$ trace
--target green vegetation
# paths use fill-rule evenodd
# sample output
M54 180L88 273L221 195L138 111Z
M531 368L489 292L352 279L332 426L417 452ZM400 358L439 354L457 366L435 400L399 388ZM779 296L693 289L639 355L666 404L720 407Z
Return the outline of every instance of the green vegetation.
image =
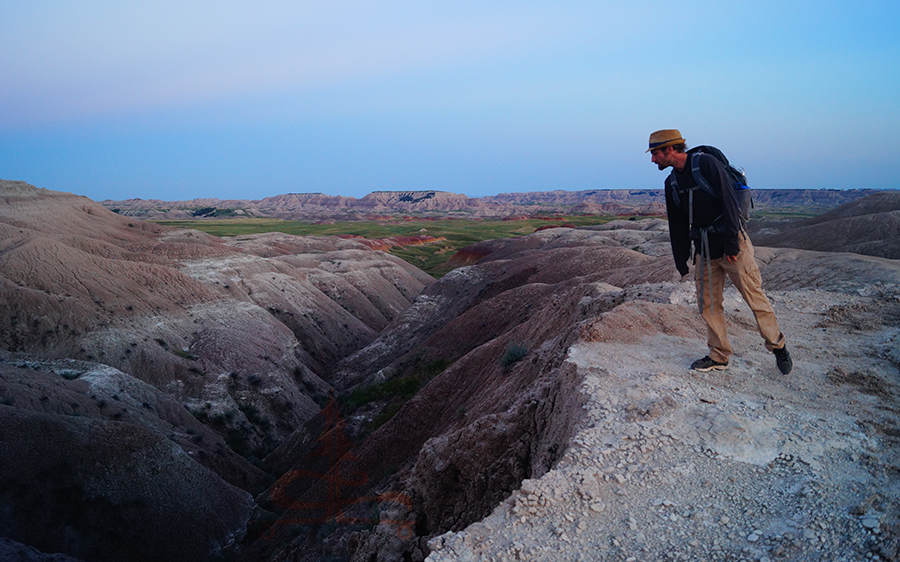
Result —
M364 405L377 400L392 399L398 398L404 402L410 399L418 390L421 386L421 382L412 376L389 380L381 383L376 383L365 387L356 389L344 400L343 404L347 411L353 411Z
M196 409L191 409L190 412L197 420L206 425L210 420L209 414L206 410Z
M268 429L271 425L270 421L262 415L255 406L248 404L239 405L239 410L243 413L250 423L263 429Z
M272 219L241 219L162 221L154 221L160 224L173 227L195 229L217 236L235 236L273 232L280 232L296 235L314 235L323 236L346 235L360 236L371 239L425 235L445 239L424 245L396 247L390 253L412 264L435 277L441 277L453 268L445 263L459 249L484 240L515 237L530 234L540 227L564 224L578 226L596 225L623 218L609 215L586 215L582 216L551 216L519 220L480 220L446 219L435 220L399 218L386 220L341 221L328 224Z
M781 211L783 212L753 210L751 214L751 221L756 220L800 219L805 219L817 216L822 213L812 212L803 212L799 211L793 212Z
M528 352L527 347L517 343L513 343L508 346L500 360L501 365L505 368L520 360L526 356Z
M443 359L439 359L425 364L417 368L412 375L397 378L355 389L352 393L341 401L344 411L349 413L364 405L377 401L383 401L387 403L373 420L371 424L373 431L391 419L402 407L409 400L427 383L450 366L453 362Z
M236 215L236 211L233 209L222 209L214 207L195 208L191 213L194 217L227 217Z
M182 358L197 361L198 357L184 350L175 349L170 352Z

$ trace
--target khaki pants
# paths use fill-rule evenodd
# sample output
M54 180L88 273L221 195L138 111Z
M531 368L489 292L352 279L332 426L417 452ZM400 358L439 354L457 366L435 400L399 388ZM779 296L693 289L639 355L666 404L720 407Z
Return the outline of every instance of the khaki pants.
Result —
M724 256L718 259L710 260L712 285L711 294L706 264L700 256L696 257L695 281L702 317L707 325L709 356L717 362L727 362L733 353L727 337L723 303L724 282L726 273L741 294L755 316L759 331L769 351L783 348L786 340L784 334L780 332L771 304L761 287L761 276L755 260L753 247L748 238L742 233L739 237L739 252L736 261L730 262ZM714 304L711 310L710 303L711 297Z

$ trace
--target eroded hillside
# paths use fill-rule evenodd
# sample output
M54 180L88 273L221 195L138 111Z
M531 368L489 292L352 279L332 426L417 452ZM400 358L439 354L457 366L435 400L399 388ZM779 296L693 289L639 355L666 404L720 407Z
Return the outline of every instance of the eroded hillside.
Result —
M329 449L330 463L321 458L323 441L292 447L293 466L282 456L286 475L258 499L279 516L274 526L245 555L252 560L313 560L327 555L354 560L421 560L436 548L432 560L571 560L638 555L658 558L676 550L688 558L739 559L750 545L759 556L791 553L799 559L817 559L834 547L831 538L852 528L859 530L842 553L850 559L866 559L870 552L895 553L897 537L896 483L900 459L895 429L900 426L897 343L900 339L900 267L895 261L856 255L757 248L765 281L788 331L798 367L790 377L779 375L740 299L732 292L727 302L729 319L741 348L733 369L718 378L687 371L690 361L705 352L704 334L690 282L681 282L672 267L663 221L621 221L590 230L555 229L512 240L487 242L467 251L478 263L458 269L431 286L375 342L339 363L333 381L347 388L391 388L391 381L416 380L420 367L437 362L448 367L432 378L387 421L354 447ZM670 477L662 509L700 502L705 489L722 516L749 529L725 526L707 534L685 525L661 533L650 518L653 478L677 470L698 472L690 487ZM792 498L795 518L788 533L776 533L776 519L745 517L753 500L778 506L777 471L785 459L797 459L790 474L838 491L830 504L811 494ZM372 392L372 401L344 413L339 423L317 427L328 443L362 432L397 396ZM337 482L330 475L365 475L340 487L343 497L360 499L343 505L344 525L316 525ZM770 463L776 473L753 490L772 497L740 500L732 496ZM846 438L809 448L810 431L826 432L845 431ZM879 391L843 405L855 392L850 380ZM816 520L827 526L808 533L822 543L794 544ZM304 471L313 456L319 480ZM687 465L699 453L711 466ZM757 530L762 544L752 545L745 538ZM882 536L864 526L877 519ZM613 543L606 535L624 522ZM777 434L760 438L765 428L778 428ZM809 521L819 508L829 515Z
M37 549L89 560L203 560L223 554L248 561L542 560L615 559L819 559L831 552L853 561L896 555L898 541L900 268L896 260L855 254L758 247L756 257L796 359L791 377L778 375L740 298L729 292L726 312L738 351L730 371L708 375L685 370L706 349L691 282L680 279L671 262L667 228L663 220L619 221L593 228L556 228L513 239L476 243L453 258L459 267L436 282L405 263L352 240L271 234L222 239L187 230L169 230L111 213L85 199L4 181L0 208L3 353L0 364L0 446L13 453L0 460L0 536Z
M254 465L318 412L334 391L324 377L331 365L373 340L433 279L403 261L348 239L264 235L225 240L193 231L168 229L116 215L88 199L6 180L0 184L0 345L3 352L0 414L5 451L16 451L3 459L34 459L35 464L3 465L0 493L6 514L0 522L0 536L26 538L46 551L64 551L91 559L110 559L117 552L127 552L129 559L193 559L237 542L245 533L250 506L247 494L266 487L269 476ZM217 518L234 509L208 536L185 537L202 546L182 549L183 558L145 545L158 542L134 524L135 537L115 543L85 538L118 509L128 509L131 522L166 505L150 483L144 492L136 492L124 467L132 465L137 474L155 464L177 462L187 468L172 477L179 483L161 482L171 502L192 501L174 491L208 471L215 486L235 485L240 493L204 499L205 518ZM60 453L54 441L26 438L21 428L39 422L76 444L101 431L105 447L78 459ZM74 487L89 497L74 539L58 517L76 500L60 498L57 489ZM143 443L156 442L157 454L136 460L126 443L139 435ZM39 510L19 490L40 488L48 485L46 497L55 499ZM60 472L56 485L41 480ZM94 453L104 462L90 461Z
M758 240L764 245L833 252L849 252L893 259L900 259L900 191L885 191L844 205L807 220L790 222L751 224Z

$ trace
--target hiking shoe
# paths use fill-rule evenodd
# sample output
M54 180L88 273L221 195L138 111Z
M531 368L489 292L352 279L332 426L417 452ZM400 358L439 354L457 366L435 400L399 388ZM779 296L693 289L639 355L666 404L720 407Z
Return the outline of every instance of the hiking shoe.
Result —
M706 372L714 370L724 370L728 368L728 361L722 362L713 361L708 355L700 359L697 360L692 363L690 369L701 372Z
M776 364L781 373L785 375L789 374L792 370L793 365L791 356L785 346L784 348L772 350L776 358Z

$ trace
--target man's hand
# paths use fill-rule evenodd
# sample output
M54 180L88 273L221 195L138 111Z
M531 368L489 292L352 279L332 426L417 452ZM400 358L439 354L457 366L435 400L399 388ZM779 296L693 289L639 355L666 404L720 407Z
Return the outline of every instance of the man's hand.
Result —
M736 262L738 257L737 255L726 255L726 258L728 262Z

